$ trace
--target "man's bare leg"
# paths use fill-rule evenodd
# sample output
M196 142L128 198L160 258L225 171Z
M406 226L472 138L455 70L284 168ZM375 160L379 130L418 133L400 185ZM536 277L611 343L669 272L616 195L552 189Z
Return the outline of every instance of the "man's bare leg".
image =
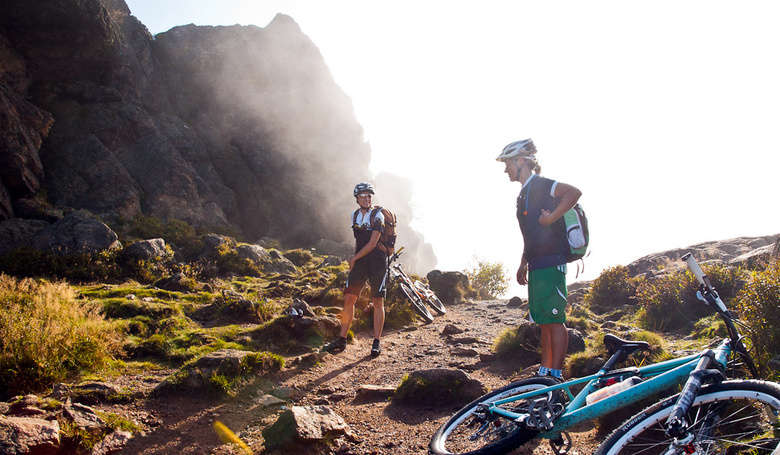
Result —
M346 337L351 325L351 323L354 317L354 307L356 302L358 298L358 295L349 293L344 295L344 306L340 316L341 322L341 337Z
M385 319L384 300L382 297L376 297L372 299L373 307L373 324L374 338L377 339L381 338L382 333Z
M551 356L551 360L552 368L559 370L563 370L563 363L568 350L568 343L569 339L568 332L564 324L550 324L551 328L551 339L552 343Z
M541 366L547 368L553 368L552 333L551 326L552 324L545 324L541 325L541 337L540 341L541 353Z

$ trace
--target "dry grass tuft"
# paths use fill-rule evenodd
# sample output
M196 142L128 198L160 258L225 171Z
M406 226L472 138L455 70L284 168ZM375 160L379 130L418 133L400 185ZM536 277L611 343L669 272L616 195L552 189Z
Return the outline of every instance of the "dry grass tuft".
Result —
M26 279L19 280L0 273L0 398L43 389L52 383L81 372L94 371L104 365L119 348L118 336L111 325L103 319L97 306L76 298L76 290L64 282L52 283L44 280Z

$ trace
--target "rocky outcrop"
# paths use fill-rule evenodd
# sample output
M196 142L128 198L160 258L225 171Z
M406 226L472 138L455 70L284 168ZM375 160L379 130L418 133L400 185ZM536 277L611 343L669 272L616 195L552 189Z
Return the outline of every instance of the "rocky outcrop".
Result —
M11 219L0 222L0 256L8 253L20 247L29 247L35 235L50 225L49 223L39 220L28 220L16 218Z
M54 455L58 453L60 445L59 426L57 420L44 420L39 418L0 416L0 453L11 455L26 455L30 454L41 455Z
M106 225L85 211L75 211L68 215L58 222L46 227L35 234L32 239L32 245L35 249L53 252L59 254L69 254L98 251L121 248L121 244L118 240L117 234Z
M645 256L627 265L631 276L651 274L660 270L666 271L682 269L686 266L680 259L686 252L691 252L700 264L711 262L735 265L748 265L758 258L769 258L774 244L778 239L780 235L772 235L759 237L741 237L730 239L700 243L683 248L674 249Z
M144 261L149 261L170 256L170 253L163 238L155 238L155 239L141 240L133 243L124 248L121 254L124 259L135 261L141 260Z
M0 402L0 453L12 455L52 455L64 453L87 453L81 443L89 441L89 445L95 444L92 454L106 454L119 452L132 437L131 433L112 429L94 408L75 402L68 397L64 403L51 399L42 399L35 395L28 395L16 399L9 404ZM101 387L95 384L84 384L86 388ZM54 388L59 389L60 393L66 392L61 384Z
M265 28L250 26L208 27L189 25L174 28L153 38L122 0L54 0L40 4L23 0L8 0L0 17L0 220L31 213L46 215L23 201L38 200L43 207L86 208L109 222L142 214L183 220L198 226L229 226L240 229L249 238L274 237L287 247L323 245L337 255L352 240L343 219L354 205L351 186L369 176L370 149L356 120L350 100L334 81L318 49L290 17L279 15ZM409 256L421 258L423 270L435 265L432 249L408 225L411 218L407 183L383 178L385 199L408 216L398 216Z
M465 301L466 293L470 288L470 284L468 276L461 272L455 271L443 272L439 270L432 270L426 275L431 288L442 301L445 305L449 305L461 303Z

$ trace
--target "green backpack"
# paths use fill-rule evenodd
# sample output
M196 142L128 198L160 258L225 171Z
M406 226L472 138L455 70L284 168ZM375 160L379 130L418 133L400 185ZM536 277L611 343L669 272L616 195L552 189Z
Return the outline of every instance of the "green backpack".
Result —
M589 241L588 221L584 211L579 203L577 203L563 215L563 222L565 230L565 235L568 246L568 253L566 257L567 262L573 262L583 258L587 252Z

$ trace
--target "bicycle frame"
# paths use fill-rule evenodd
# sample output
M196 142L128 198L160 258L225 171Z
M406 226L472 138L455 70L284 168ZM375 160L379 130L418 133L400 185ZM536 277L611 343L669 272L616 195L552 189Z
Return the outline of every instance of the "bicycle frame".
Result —
M637 368L636 375L648 379L628 389L589 405L586 404L586 396L595 390L595 386L600 379L620 374L620 370L607 371L603 369L595 374L492 402L488 408L488 412L514 420L525 416L499 407L501 405L542 395L553 391L564 390L571 400L563 412L556 420L552 429L539 435L539 437L553 439L566 429L585 421L591 420L642 400L676 385L684 384L702 356L704 352ZM716 360L724 369L732 350L730 339L724 339L714 351ZM570 390L571 386L577 385L587 383L583 389L574 397Z

